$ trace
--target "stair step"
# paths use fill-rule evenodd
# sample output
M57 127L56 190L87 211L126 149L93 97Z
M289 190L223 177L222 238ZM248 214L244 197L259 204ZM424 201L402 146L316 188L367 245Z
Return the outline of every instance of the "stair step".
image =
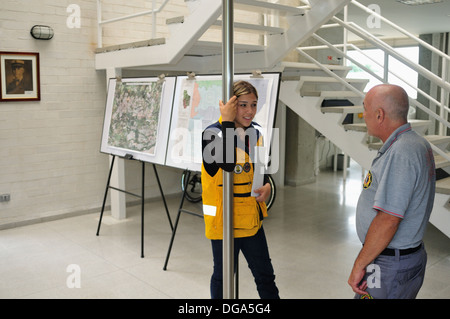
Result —
M437 154L434 155L436 169L441 168L449 167L450 165L450 161L449 161L441 155ZM448 153L446 154L450 156L450 153Z
M448 143L450 143L450 138L449 136L429 135L424 135L423 137L431 144L438 146L443 144L445 148ZM383 144L381 141L379 142L369 143L369 148L377 150L380 149ZM438 156L442 158L443 161L445 159L440 156L441 155L436 154L435 157Z
M436 192L439 193L443 194L450 195L450 177L446 177L448 178L441 179L436 181Z
M365 123L355 123L351 124L345 124L343 129L347 130L363 132L367 132L367 127ZM415 129L423 127L427 127L430 123L430 121L426 120L409 120L408 122L410 123L412 128ZM374 145L378 143L372 143Z
M95 53L102 53L121 50L129 49L134 48L145 47L165 44L165 38L156 38L154 39L146 40L129 43L117 45L108 46L108 47L97 48L95 49Z
M351 91L321 91L319 96L323 98L324 99L342 99L356 97L361 97L361 95L355 92Z
M424 137L432 144L437 145L435 146L441 145L445 145L445 148L450 142L450 136L432 135L425 135Z
M314 83L340 83L338 80L332 77L320 76L303 76L300 80L301 83L311 82ZM353 84L356 83L368 83L369 81L370 80L366 79L348 78L344 79L347 83Z
M320 92L327 90L349 90L346 86L336 78L329 76L301 76L298 86L299 90L301 96L320 96ZM347 79L343 78L344 81L360 91L363 91L369 81L368 79Z
M222 42L206 41L197 41L190 49L186 54L186 56L194 56L198 57L207 56L222 55ZM254 45L234 43L234 53L236 54L250 52L259 52L264 51L265 47L261 45Z
M303 76L315 76L324 75L328 76L323 70L314 63L294 62L282 62L281 64L283 80L294 81L299 80ZM341 77L345 77L351 69L351 67L339 65L326 64L325 67L337 75Z
M328 107L322 107L321 109L323 113L333 113L350 114L354 114L363 113L364 109L363 106L332 106Z
M279 4L254 0L235 0L234 8L236 9L249 11L256 12L264 14L272 14L274 15L285 16L303 15L308 11L308 7L296 7Z
M280 34L284 33L286 30L282 28L278 27L274 27L252 24L242 23L238 22L234 22L233 26L235 31L242 31L250 33L263 34L267 35ZM222 28L222 20L218 20L213 23L211 27L214 28Z
M176 24L180 23L184 23L184 16L177 16L179 17L175 17L166 19L166 25Z

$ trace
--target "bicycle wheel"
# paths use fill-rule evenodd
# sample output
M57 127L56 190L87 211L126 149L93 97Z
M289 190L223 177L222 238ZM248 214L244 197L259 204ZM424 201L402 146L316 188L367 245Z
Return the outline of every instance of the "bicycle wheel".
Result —
M194 202L195 203L201 201L202 197L202 195L201 178L200 173L191 172L189 180L187 184L186 197L190 202ZM185 180L187 176L187 171L184 171L181 178L181 188L184 193L186 181Z
M272 179L271 175L267 175L268 177L269 183L271 187L271 191L270 195L266 201L267 210L269 210L272 206L275 200L276 194L276 187L273 178Z

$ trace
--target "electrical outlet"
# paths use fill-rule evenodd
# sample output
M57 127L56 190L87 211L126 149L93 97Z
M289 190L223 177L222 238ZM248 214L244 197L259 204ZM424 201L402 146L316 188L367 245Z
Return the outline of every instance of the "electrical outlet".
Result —
M1 194L0 197L0 202L6 202L10 201L10 194Z

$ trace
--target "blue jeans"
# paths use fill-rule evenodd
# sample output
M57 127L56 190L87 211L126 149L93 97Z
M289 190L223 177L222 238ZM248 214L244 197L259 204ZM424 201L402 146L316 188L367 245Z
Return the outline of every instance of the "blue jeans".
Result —
M408 255L400 256L397 249L394 256L381 255L376 258L367 272L363 279L368 281L369 287L365 290L375 299L415 299L423 283L427 259L427 254L422 243L422 247L417 251ZM359 299L361 296L356 293L355 298Z
M275 277L274 272L269 255L267 243L263 228L261 228L254 236L234 239L234 270L237 264L239 251L242 251L248 263L248 265L254 277L259 295L262 299L279 299L278 289L275 284ZM223 272L222 268L223 250L223 244L222 240L211 240L214 264L213 274L211 278L211 299L223 299Z

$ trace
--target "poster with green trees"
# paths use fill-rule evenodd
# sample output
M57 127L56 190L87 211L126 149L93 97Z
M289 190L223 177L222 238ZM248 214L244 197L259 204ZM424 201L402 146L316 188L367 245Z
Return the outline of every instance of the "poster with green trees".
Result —
M175 78L125 78L120 80L110 79L109 83L101 148L102 152L120 156L132 156L132 158L159 164L164 164L171 111Z

